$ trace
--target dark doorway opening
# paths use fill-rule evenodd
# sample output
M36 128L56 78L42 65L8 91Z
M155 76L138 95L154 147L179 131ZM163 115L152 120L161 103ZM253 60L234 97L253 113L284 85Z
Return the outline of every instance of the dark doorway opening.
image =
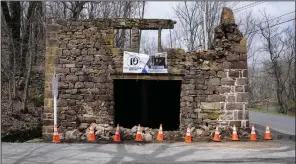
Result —
M115 123L126 128L131 128L136 125L141 124L141 126L153 128L159 128L159 124L163 124L163 130L176 130L179 128L180 120L180 104L181 80L137 80L123 79L121 80L114 80L114 89L115 111L114 117Z

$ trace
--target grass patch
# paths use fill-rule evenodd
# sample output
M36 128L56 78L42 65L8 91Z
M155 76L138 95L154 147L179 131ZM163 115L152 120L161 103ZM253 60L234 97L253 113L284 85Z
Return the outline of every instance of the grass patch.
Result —
M293 101L289 101L288 106L288 108L296 108L296 103Z
M43 139L41 138L34 138L34 139L26 141L25 143L42 143L43 141Z
M261 106L279 106L277 102L257 102L259 103L255 103L254 106L260 107Z
M284 116L295 117L295 113L289 112L287 114L283 114L276 111L267 111L263 109L259 108L248 108L249 110L254 111L265 113L267 113L271 114Z

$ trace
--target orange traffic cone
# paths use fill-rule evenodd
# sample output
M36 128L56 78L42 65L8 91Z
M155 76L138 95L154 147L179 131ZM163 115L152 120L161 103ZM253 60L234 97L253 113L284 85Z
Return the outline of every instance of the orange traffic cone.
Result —
M94 142L95 140L95 136L93 124L92 122L90 125L90 130L88 136L88 141Z
M157 141L163 141L164 136L163 135L162 124L160 124L159 132L157 137Z
M234 126L233 128L232 141L238 141L239 140L237 132L235 125Z
M252 128L250 136L250 141L256 141L256 134L254 125L252 125Z
M58 133L57 127L58 126L54 125L54 131L53 138L52 142L55 143L59 143L60 141L60 137Z
M142 136L140 124L138 124L138 127L136 137L136 141L141 142L142 140Z
M217 124L215 134L213 140L213 141L218 142L222 141L220 139L219 131L218 126Z
M269 126L267 123L266 127L266 131L264 137L265 140L272 140L272 138L270 132Z
M186 134L185 139L185 143L191 143L192 142L190 130L190 125L188 125Z
M115 133L114 138L114 142L120 142L120 135L119 128L119 124L117 124L116 132Z

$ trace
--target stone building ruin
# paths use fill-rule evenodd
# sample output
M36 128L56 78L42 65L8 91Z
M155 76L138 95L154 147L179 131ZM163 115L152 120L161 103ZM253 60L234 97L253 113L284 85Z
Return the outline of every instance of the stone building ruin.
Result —
M55 70L58 77L59 85L58 110L58 130L66 139L83 140L88 132L89 124L93 122L96 126L96 135L100 139L110 140L115 131L114 127L119 123L122 127L122 139L132 139L135 135L134 126L141 124L146 132L152 129L151 136L158 135L153 132L162 123L165 133L173 133L177 136L184 137L188 123L193 127L194 135L208 135L207 131L212 129L217 123L223 126L230 126L235 125L242 128L249 126L249 119L247 107L248 101L247 57L245 41L234 20L232 11L227 8L223 8L220 25L215 28L214 45L208 51L198 52L185 52L181 49L167 49L168 74L126 74L122 72L123 58L123 50L114 46L114 29L132 29L132 45L124 51L139 52L139 30L159 30L158 47L161 52L161 29L173 29L176 22L162 19L104 19L77 21L65 21L61 20L49 21L47 25L45 78L43 132L43 139L51 140L53 129L53 101L51 79Z

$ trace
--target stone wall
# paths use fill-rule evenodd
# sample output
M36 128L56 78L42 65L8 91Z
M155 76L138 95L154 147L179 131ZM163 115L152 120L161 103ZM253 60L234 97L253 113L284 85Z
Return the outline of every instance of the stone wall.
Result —
M110 19L90 20L78 22L62 21L50 21L47 26L45 86L45 92L43 130L43 138L50 141L53 130L53 100L51 90L51 77L55 69L58 76L59 86L58 109L58 126L59 132L66 135L74 132L80 137L85 138L89 124L93 122L113 131L114 121L113 79L128 78L134 78L166 80L182 80L180 100L180 122L179 131L182 135L188 124L195 128L205 126L210 129L218 123L222 125L235 125L239 127L248 127L248 117L247 104L248 100L247 85L247 65L246 48L243 37L234 22L231 10L224 8L221 19L221 23L215 30L215 40L212 49L204 52L185 52L179 49L167 49L169 71L168 75L127 75L122 73L122 50L114 47L114 29L123 28L132 28L132 46L127 51L138 51L139 39L139 29L149 29L156 30L173 28L175 22L171 20L127 19ZM112 135L108 133L103 135Z

